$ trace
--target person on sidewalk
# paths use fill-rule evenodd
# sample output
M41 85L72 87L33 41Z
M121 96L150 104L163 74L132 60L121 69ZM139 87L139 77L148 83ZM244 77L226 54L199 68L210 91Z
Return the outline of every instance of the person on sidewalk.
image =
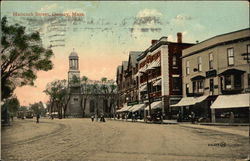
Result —
M195 122L195 114L192 110L191 115L191 119L193 125Z
M38 114L37 113L36 118L37 119L36 123L40 123L39 122L40 115Z
M91 117L92 123L94 120L94 115L92 115Z

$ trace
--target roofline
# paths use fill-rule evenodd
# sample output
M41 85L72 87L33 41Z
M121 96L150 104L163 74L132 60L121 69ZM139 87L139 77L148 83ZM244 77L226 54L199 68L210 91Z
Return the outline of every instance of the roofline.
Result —
M227 35L228 35L239 32L247 30L249 30L249 34L248 36L236 39L232 39L228 41L225 41L217 43L211 45L189 53L189 54L183 56L180 58L184 58L198 53L212 48L225 44L229 44L240 41L246 41L250 39L250 28L247 28L243 29L227 33L219 35L217 35L208 39L205 40L193 46L195 46L205 42L209 41L213 39Z

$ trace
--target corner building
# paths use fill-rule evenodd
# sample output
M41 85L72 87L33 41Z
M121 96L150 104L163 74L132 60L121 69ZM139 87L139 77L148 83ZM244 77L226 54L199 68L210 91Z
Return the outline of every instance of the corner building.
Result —
M250 54L250 28L241 30L216 36L206 40L183 51L182 61L183 73L183 99L177 104L172 106L172 108L181 108L183 119L193 111L198 118L204 118L204 121L209 122L248 122L249 95L250 79L249 52Z

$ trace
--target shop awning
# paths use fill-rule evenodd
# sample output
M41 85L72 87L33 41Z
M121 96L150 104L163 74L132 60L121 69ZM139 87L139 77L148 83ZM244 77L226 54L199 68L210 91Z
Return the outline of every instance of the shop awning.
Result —
M235 108L248 107L250 106L250 102L249 99L250 95L249 93L247 94L243 94L227 95L219 95L212 105L211 106L210 108L215 109L231 108Z
M205 100L208 96L209 95L204 95L206 96L196 97L185 97L180 100L177 104L171 105L169 106L173 107L186 106L188 106L193 105L197 103L199 103Z
M160 79L156 81L153 85L154 86L161 86L161 79Z
M140 92L148 91L147 90L147 85L144 85L140 88Z
M133 106L127 106L127 104L124 104L123 109L122 107L119 111L118 109L117 112L122 112L129 111L129 109Z
M154 110L152 109L162 108L162 101L157 101L152 103L151 104L151 109ZM145 110L149 110L149 106L148 105L145 109Z
M145 106L145 104L136 104L138 105L134 105L133 108L130 109L130 111L135 112L140 110L144 108Z

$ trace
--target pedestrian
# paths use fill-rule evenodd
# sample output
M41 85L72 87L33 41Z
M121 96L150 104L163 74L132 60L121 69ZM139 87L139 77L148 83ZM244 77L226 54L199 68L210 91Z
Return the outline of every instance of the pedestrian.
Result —
M94 115L92 115L91 117L92 123L94 120Z
M230 123L234 123L234 113L232 112L230 112Z
M37 122L35 123L39 123L39 121L40 115L38 113L36 116Z
M132 117L132 122L136 121L135 120L135 114L133 112Z
M192 110L191 115L191 120L194 125L195 122L195 114Z

